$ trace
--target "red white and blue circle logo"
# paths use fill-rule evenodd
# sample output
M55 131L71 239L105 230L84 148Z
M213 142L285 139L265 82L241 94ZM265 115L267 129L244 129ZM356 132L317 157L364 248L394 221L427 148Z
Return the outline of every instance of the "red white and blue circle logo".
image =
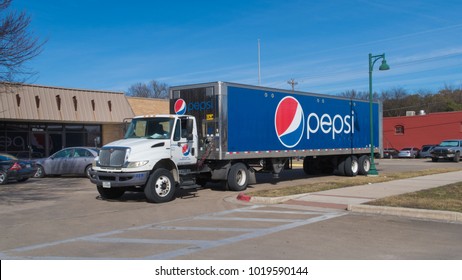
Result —
M186 104L185 100L181 99L179 99L175 102L174 107L174 112L178 115L184 115L186 112Z
M186 144L182 146L182 152L184 156L189 156L190 152L190 148L188 144Z
M304 130L305 123L303 110L298 100L291 96L287 96L280 101L276 109L275 118L275 128L277 136L282 145L288 148L293 148L299 143L302 138Z

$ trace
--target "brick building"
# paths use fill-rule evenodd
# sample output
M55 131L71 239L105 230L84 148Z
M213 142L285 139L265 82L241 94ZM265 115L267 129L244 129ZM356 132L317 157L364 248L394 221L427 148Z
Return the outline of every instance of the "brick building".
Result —
M383 148L394 148L399 150L406 147L416 147L420 148L426 144L437 144L446 139L462 139L462 111L458 111L454 112L446 112L425 114L397 117L391 117L383 118Z

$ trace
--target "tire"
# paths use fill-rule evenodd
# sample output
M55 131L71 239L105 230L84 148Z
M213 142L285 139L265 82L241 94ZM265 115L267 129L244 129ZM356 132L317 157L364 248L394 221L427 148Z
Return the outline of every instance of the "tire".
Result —
M37 168L37 170L33 177L36 178L41 178L45 177L46 174L45 173L44 168L40 165L38 165Z
M353 177L357 175L359 171L359 164L358 160L356 156L350 156L346 158L344 162L345 174L346 176Z
M371 165L370 157L367 155L362 155L358 160L359 167L358 174L361 175L367 175L369 172Z
M121 188L104 188L98 184L97 189L102 198L109 199L115 199L121 197L125 192L125 190Z
M90 179L91 175L90 177L90 173L89 173L92 167L92 165L87 165L89 166L86 166L84 173L87 178Z
M453 160L455 162L459 162L460 160L460 154L461 153L457 152L454 157Z
M0 185L3 185L7 184L8 180L8 177L6 172L4 171L0 171Z
M237 163L232 165L228 174L228 178L227 181L229 190L234 191L242 191L246 189L247 187L248 182L249 178L249 172L246 165L242 163Z
M174 196L176 188L176 184L171 173L165 169L158 169L152 173L144 189L145 194L148 202L153 203L162 203L167 202L172 200Z
M337 160L336 169L334 170L334 174L340 176L345 176L345 162L346 158L340 157L339 156Z
M438 162L438 158L432 158L432 160L431 158L432 162Z

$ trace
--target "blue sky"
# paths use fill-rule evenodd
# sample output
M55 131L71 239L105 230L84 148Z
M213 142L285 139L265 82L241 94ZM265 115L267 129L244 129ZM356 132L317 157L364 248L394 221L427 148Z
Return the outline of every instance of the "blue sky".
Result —
M228 1L148 1L134 0L130 1L86 0L75 1L49 0L36 1L14 0L12 8L25 11L32 17L31 32L47 41L42 54L27 65L38 73L30 82L35 84L99 90L125 91L133 83L155 80L173 85L208 82L216 80L258 85L257 41L261 41L261 86L290 89L287 81L292 78L298 83L296 90L328 94L336 94L349 90L368 91L368 54L385 54L391 71L378 71L380 60L373 69L374 91L402 88L411 93L418 91L436 91L446 86L457 88L462 87L462 1L454 0L397 1L393 0L342 0Z

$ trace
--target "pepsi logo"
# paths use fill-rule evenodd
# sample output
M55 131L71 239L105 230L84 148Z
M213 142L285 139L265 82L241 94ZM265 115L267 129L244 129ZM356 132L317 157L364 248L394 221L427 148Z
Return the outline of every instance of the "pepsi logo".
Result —
M298 100L291 96L287 96L282 99L279 103L276 109L275 116L275 128L277 136L282 145L288 148L293 148L299 143L302 138L304 131L305 126L304 113L302 108Z
M190 153L190 149L188 144L186 144L182 146L182 153L184 156L188 156Z
M174 107L174 112L178 115L184 115L186 112L186 108L187 108L185 100L181 99L179 99L175 102Z

